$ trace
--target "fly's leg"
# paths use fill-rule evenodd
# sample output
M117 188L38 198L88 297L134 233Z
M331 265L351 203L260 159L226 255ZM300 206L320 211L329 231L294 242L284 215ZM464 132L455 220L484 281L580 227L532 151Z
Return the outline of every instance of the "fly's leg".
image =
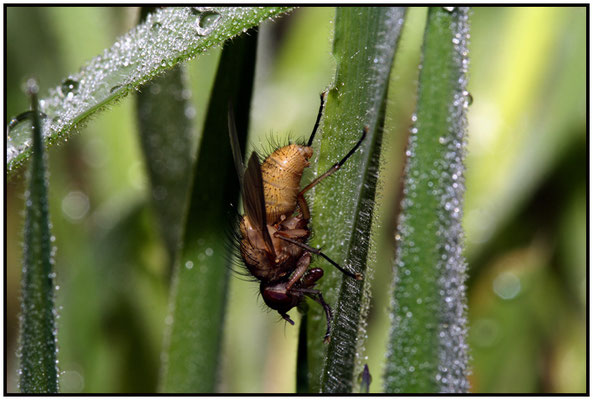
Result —
M297 194L297 203L302 215L304 220L307 221L310 219L310 211L308 205L305 198L304 197L304 190Z
M299 289L294 289L306 295L318 303L322 306L326 315L326 319L327 323L326 333L324 337L324 341L326 344L329 343L331 336L331 331L332 311L330 306L325 302L321 293L319 290L304 288Z
M303 189L297 194L297 202L298 204L304 219L309 221L310 217L310 213L308 205L304 197L304 193L305 193L316 185L323 180L341 168L341 167L347 160L359 147L366 136L369 129L367 125L363 129L361 137L355 145L339 162L335 164L323 174L314 180L310 183Z
M281 239L287 241L300 247L314 254L321 256L347 276L357 280L362 280L363 278L362 274L358 273L353 273L345 269L326 255L319 249L310 246L304 243L302 243L289 237L286 237L282 235L278 235L279 232L276 232L275 237L279 237Z
M311 288L315 285L317 281L323 277L324 273L323 269L319 268L313 268L309 270L308 270L302 279L302 287L305 288Z
M364 126L361 137L355 145L339 162L335 164L327 171L322 175L314 180L301 191L297 196L301 196L321 181L333 173L341 168L341 167L347 160L358 148L361 144L369 130L368 126Z
M309 236L309 232L305 229L290 229L286 230L273 232L275 237L286 238L290 238L294 239L299 238L305 238Z
M318 128L322 114L327 94L327 91L325 91L321 93L320 98L320 105L318 113L314 127L309 139L307 145L309 148L312 144L313 140Z
M289 315L285 313L280 313L281 317L292 325L294 326L295 323L294 322L289 316Z
M310 264L311 260L311 256L309 253L305 252L299 259L297 262L297 266L295 270L291 275L289 281L286 286L286 291L290 290L293 285L301 279L307 270Z
M310 253L306 252L301 255L302 256L298 259L296 268L290 276L289 281L285 289L290 290L293 285L300 280L307 270L309 266L311 261L311 257ZM291 240L294 238L303 238L309 236L309 231L302 229L292 229L294 230L280 231L276 231L273 236L283 239L290 238Z

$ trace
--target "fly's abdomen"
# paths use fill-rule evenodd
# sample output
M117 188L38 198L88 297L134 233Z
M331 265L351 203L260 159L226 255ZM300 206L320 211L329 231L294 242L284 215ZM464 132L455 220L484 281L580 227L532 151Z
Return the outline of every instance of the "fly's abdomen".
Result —
M296 204L297 196L300 190L300 182L304 170L309 164L308 160L312 154L312 148L307 146L303 146L292 144L278 149L265 159L261 167L263 182L267 224L274 224L280 220L281 215L288 217L293 213L296 208Z

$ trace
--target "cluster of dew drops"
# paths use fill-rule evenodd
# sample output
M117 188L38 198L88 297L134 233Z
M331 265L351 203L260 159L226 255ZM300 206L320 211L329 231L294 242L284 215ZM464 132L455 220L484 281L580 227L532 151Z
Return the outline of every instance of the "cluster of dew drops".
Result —
M193 48L202 49L204 41L210 36L222 39L225 34L231 33L238 29L240 23L249 12L249 8L227 8L224 13L215 7L184 7L182 8L160 9L148 16L145 22L137 26L117 40L112 47L106 50L83 67L79 73L68 76L57 88L50 89L48 98L40 101L39 108L43 126L42 135L52 140L70 129L78 118L94 108L125 92L125 88L137 86L157 71L174 66L180 55L190 58L196 55L186 54ZM9 164L31 146L31 111L26 111L10 119L6 129L7 147L7 160ZM229 32L218 32L216 29L223 20L230 20Z

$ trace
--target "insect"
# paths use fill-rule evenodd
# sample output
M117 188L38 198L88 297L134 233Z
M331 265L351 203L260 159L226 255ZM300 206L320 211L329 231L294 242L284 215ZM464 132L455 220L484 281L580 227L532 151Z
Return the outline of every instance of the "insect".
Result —
M330 339L332 312L330 306L324 301L321 291L314 289L316 282L323 277L324 271L320 268L309 268L311 261L311 254L319 255L352 279L362 280L362 275L346 270L318 249L308 245L307 241L311 232L308 226L310 211L304 195L307 191L338 170L360 146L368 131L368 126L363 129L361 137L351 150L338 162L323 174L301 189L300 182L305 168L309 166L309 160L313 154L312 143L318 128L324 106L326 93L321 95L321 102L314 128L306 145L290 144L273 151L261 164L256 153L252 153L245 168L243 163L232 109L229 105L228 124L234 161L241 186L242 197L245 214L239 222L239 248L242 259L251 275L260 281L260 291L265 304L279 313L284 320L294 325L287 312L303 301L306 296L320 304L324 310L327 322L327 329L324 339L327 343Z

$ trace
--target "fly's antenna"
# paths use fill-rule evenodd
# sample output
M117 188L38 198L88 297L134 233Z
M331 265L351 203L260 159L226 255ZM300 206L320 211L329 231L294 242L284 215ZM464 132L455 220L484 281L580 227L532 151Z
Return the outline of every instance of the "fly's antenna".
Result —
M327 93L327 91L325 91L321 93L320 98L320 105L316 121L314 127L307 144L308 147L311 147L313 141L319 125L326 99Z

